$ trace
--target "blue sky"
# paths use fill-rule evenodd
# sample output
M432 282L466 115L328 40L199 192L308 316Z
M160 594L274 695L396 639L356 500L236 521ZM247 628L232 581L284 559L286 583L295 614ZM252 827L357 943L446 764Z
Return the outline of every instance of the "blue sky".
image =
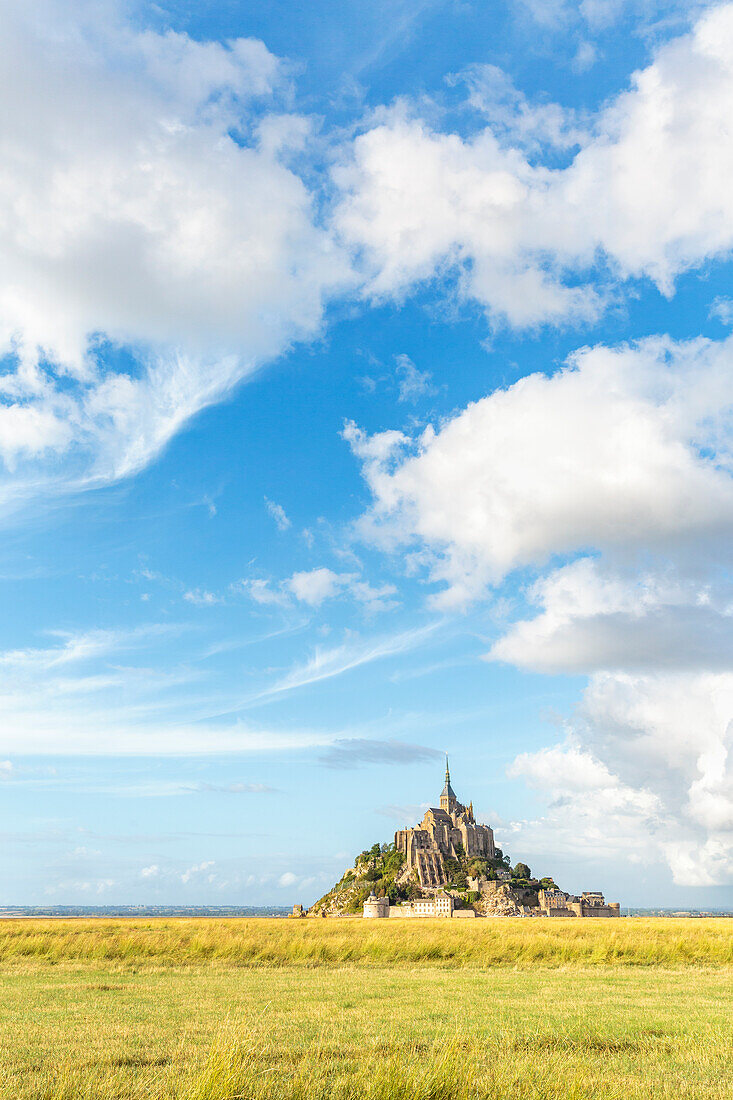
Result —
M420 817L442 786L443 752L450 752L454 784L512 855L574 890L597 888L629 905L733 904L733 670L731 348L733 5L610 0L467 2L70 4L4 5L0 207L0 463L0 779L5 903L288 904L316 899L363 848Z

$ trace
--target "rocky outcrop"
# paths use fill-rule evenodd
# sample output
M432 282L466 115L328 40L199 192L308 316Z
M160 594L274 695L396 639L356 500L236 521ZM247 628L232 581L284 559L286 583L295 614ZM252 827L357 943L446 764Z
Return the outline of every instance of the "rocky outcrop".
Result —
M499 884L495 882L488 882L481 891L479 901L475 903L474 908L478 914L486 917L513 916L521 915L522 907L515 893L508 884Z

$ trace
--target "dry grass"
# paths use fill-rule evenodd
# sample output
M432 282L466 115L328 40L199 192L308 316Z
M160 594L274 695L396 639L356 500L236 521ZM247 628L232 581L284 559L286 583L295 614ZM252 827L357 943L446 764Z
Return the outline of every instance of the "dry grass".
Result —
M623 918L618 920L566 919L504 919L457 922L435 920L367 922L358 919L296 920L238 918L223 920L201 919L99 919L0 921L0 963L33 958L51 963L74 960L114 962L137 967L147 965L186 966L216 963L241 966L292 965L316 966L348 964L479 966L679 966L712 967L733 966L733 921L718 919Z
M731 1100L733 1067L733 969L716 960L730 959L733 921L631 921L544 925L530 921L479 922L469 927L435 921L409 927L355 922L239 921L8 922L0 930L0 1096L5 1100L387 1100L659 1100Z

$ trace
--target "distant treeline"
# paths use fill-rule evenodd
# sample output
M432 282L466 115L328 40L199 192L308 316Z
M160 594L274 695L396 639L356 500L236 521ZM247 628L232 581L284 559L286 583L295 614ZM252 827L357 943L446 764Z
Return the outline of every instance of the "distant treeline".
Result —
M188 906L184 907L170 906L119 906L10 906L0 907L0 919L4 917L98 917L106 918L121 917L279 917L287 916L291 912L290 908L275 906L264 907L252 906Z

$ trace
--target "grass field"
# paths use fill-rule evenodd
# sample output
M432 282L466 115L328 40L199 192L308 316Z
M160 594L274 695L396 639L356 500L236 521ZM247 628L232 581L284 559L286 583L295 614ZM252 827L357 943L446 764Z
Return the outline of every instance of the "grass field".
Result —
M241 920L0 921L0 1097L21 1100L112 1100L119 1097L194 1100L327 1100L466 1100L619 1098L733 1098L733 920L552 921L401 922Z

